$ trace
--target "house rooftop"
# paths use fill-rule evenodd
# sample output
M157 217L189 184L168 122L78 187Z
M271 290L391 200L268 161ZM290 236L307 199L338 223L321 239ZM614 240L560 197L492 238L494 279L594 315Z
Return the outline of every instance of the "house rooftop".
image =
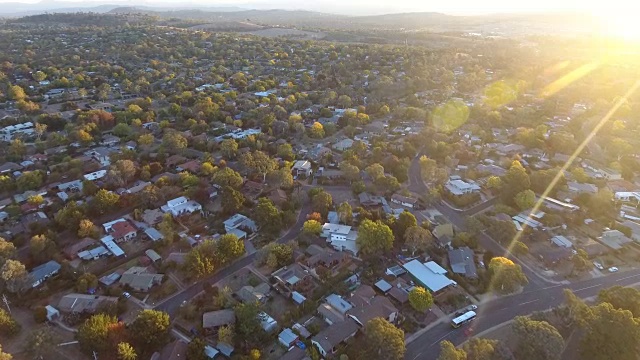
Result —
M202 315L202 320L203 328L214 328L231 324L235 323L236 319L234 310L230 309L224 309L222 310L207 312Z

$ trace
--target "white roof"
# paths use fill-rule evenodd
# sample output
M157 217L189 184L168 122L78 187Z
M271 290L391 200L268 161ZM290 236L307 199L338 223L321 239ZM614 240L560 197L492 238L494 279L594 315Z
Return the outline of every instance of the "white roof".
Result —
M435 273L426 265L417 260L413 260L403 265L403 266L407 271L423 285L427 287L431 292L436 292L453 284L455 284L455 282L448 278L443 274ZM443 269L440 266L434 263L438 267L430 265L434 270L441 271L437 268Z
M123 218L121 218L105 223L102 225L105 231L105 232L109 233L113 225L120 222L124 222L127 221Z
M291 297L292 295L292 299L298 304L300 304L306 301L306 297L296 291L293 291Z
M565 237L561 235L557 235L553 237L552 236L551 241L558 246L567 248L571 248L573 245L571 241Z
M288 346L299 338L298 337L290 328L284 328L279 335L279 340L284 346Z
M326 233L335 233L343 235L348 235L351 230L351 226L336 224L329 223L325 223L323 226L322 231Z
M186 203L188 200L186 197L182 196L183 197L179 197L172 200L167 201L166 206L170 208Z
M105 176L107 172L106 170L100 170L87 174L84 175L84 178L91 181L99 179Z
M383 279L381 279L381 280L375 283L375 286L382 291L385 292L389 291L392 287L393 286Z
M261 325L264 330L268 332L269 332L274 329L277 325L277 321L271 317L271 316L264 312L260 312L259 315L261 319Z
M326 303L330 305L331 307L337 311L338 311L343 314L352 309L353 307L351 304L338 295L336 294L330 294L330 295L326 297Z
M216 349L210 346L211 345L206 345L204 349L205 355L207 355L208 358L212 359L216 357L216 356L221 352Z
M435 262L434 261L430 261L424 264L428 269L434 273L439 274L446 274L447 272L447 270L443 268Z
M299 160L295 162L293 168L296 169L303 169L307 170L311 168L311 164L309 161L303 160Z
M124 255L125 253L114 241L113 236L109 235L102 238L101 241L112 254L117 257L118 256Z

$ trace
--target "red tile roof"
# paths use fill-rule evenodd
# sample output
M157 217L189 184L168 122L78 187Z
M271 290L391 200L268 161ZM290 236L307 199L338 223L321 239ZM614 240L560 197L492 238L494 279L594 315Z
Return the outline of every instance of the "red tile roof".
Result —
M127 221L122 221L112 225L112 231L111 235L112 235L114 239L119 239L130 233L134 232L135 233L137 232L135 228Z

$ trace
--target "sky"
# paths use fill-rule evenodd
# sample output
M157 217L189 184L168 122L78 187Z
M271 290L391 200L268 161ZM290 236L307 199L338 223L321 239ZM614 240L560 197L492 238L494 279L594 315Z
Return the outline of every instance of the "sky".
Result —
M446 0L442 1L414 0L320 0L309 1L289 0L160 0L156 1L144 0L132 0L128 1L116 0L69 0L64 2L72 6L95 4L116 4L158 6L180 6L187 7L191 4L202 6L233 6L264 9L272 8L309 10L356 15L394 13L402 12L431 11L455 15L473 15L497 13L527 13L576 11L613 16L617 14L640 10L640 4L635 4L637 0L610 0L604 1L586 0L531 0L527 1L517 0ZM27 0L0 0L0 3L13 2L36 3L39 1ZM56 8L63 1L57 1Z

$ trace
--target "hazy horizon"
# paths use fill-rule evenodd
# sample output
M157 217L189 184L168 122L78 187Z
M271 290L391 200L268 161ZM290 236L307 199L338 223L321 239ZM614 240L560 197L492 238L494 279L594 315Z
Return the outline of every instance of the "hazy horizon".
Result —
M594 15L598 15L640 10L640 5L631 5L622 0L614 0L603 4L587 3L576 0L561 1L541 0L534 3L522 3L504 0L488 0L479 5L477 1L465 0L457 0L439 3L431 3L418 0L401 0L392 2L380 0L371 0L365 5L354 1L322 0L302 5L298 2L287 0L268 1L264 0L241 1L225 0L206 1L202 0L190 0L186 2L177 0L148 1L144 0L135 1L85 0L52 1L6 0L0 0L0 4L5 3L21 3L27 7L38 7L31 10L41 10L71 7L91 7L103 5L110 5L187 8L234 7L250 10L255 9L262 10L271 9L316 11L328 13L348 15L370 15L415 12L437 12L452 15L466 15L554 13L563 12L590 13ZM23 11L27 9L16 8L1 12L6 13Z

